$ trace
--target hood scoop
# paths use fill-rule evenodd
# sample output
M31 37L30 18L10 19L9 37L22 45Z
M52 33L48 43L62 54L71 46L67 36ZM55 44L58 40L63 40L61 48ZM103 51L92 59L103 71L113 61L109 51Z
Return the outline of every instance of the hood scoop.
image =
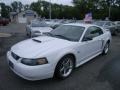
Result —
M36 42L41 43L42 41L35 39L31 39Z
M46 36L41 36L39 37L33 38L31 39L35 42L41 43L48 42L54 40L54 38Z

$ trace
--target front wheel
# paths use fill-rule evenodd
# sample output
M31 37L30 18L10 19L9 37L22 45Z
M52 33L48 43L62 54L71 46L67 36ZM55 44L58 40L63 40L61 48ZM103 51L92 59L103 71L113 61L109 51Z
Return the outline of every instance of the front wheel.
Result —
M108 53L109 49L109 43L107 42L104 47L102 54L105 55Z
M73 70L74 66L74 60L73 62L74 58L70 56L66 56L62 58L57 65L55 72L55 77L59 78L60 79L64 79L68 77L69 77Z
M118 32L118 30L115 30L113 33L114 36L117 36Z
M29 38L31 38L31 32L26 32L26 36Z

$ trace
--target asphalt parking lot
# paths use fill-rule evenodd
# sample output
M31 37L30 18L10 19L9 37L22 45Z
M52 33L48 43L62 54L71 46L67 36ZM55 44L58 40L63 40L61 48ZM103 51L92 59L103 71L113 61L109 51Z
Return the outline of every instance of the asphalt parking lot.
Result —
M0 32L12 33L11 34L13 35L11 37L3 39L1 45L2 43L2 52L0 52L0 90L120 90L120 77L119 79L120 73L120 35L116 36L113 37L112 43L108 55L102 56L103 55L98 56L87 63L74 70L74 71L70 77L64 80L49 79L36 81L28 81L21 78L16 75L10 70L6 61L6 53L10 48L12 45L22 40L27 39L27 38L25 35L25 25L23 24L11 24L9 25L4 27L0 26Z

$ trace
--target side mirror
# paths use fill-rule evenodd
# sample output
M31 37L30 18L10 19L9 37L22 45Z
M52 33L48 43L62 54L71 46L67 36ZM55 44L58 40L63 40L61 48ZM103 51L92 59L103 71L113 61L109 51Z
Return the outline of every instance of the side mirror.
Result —
M85 36L83 39L83 41L88 41L93 40L93 37L91 36Z

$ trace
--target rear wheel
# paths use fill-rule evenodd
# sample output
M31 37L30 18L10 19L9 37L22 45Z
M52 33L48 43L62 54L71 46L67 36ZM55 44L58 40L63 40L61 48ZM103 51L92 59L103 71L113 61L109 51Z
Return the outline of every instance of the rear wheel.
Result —
M117 36L118 32L116 29L113 33L114 36Z
M109 49L109 42L107 42L104 47L102 54L105 55L108 53Z
M31 38L31 32L28 32L26 33L27 37Z
M59 62L57 65L55 72L55 77L59 78L60 79L64 79L68 77L69 77L73 70L74 66L74 58L72 56L68 55L68 56L63 57Z

